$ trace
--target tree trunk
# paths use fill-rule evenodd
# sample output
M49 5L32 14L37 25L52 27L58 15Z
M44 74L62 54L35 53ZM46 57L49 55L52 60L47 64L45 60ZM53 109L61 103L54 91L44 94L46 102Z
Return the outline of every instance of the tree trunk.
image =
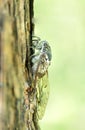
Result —
M30 88L28 93L28 91L29 83L28 85L29 80L31 82L32 73L31 72L31 68L30 55L32 55L32 51L30 47L32 43L32 35L34 30L34 26L32 22L33 14L33 0L6 0L2 1L2 0L0 2L0 51L1 49L0 58L0 95L1 99L0 103L2 103L1 107L0 108L0 115L1 119L0 120L1 125L0 123L1 130L38 130L37 120L34 118L33 113L35 112L28 112L32 110L33 110L32 101L30 104L30 98L34 97L35 93L31 93L31 89ZM27 107L31 107L28 110Z

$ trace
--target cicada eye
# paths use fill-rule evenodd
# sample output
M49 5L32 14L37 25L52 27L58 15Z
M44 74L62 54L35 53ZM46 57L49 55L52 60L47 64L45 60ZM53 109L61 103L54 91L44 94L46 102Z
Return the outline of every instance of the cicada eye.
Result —
M37 49L38 49L38 45L41 39L40 38L36 36L32 36L32 45Z

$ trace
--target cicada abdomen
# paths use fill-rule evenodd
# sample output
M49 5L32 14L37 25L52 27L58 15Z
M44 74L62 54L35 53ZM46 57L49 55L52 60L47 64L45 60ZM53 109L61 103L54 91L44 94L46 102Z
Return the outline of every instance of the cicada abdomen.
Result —
M34 51L34 53L31 58L32 64L32 69L34 84L35 89L36 87L36 102L37 108L36 106L37 113L36 111L38 119L42 119L43 115L44 115L48 100L49 94L49 89L48 74L48 68L51 62L52 55L51 53L51 49L47 41L41 41L40 38L36 37L33 37L33 44L32 42L33 46L32 47Z

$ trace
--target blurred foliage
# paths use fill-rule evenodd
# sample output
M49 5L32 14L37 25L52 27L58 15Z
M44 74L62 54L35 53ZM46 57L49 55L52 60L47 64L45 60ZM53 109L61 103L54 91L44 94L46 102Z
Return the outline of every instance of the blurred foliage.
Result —
M46 113L42 121L40 121L42 130L85 130L85 78L85 12L85 1L83 0L50 0L49 2L44 0L39 1L35 0L35 20L34 18L35 24L35 35L39 36L43 39L45 39L48 41L52 48L52 54L53 56L51 65L49 69L50 90L50 97L48 105L46 111Z

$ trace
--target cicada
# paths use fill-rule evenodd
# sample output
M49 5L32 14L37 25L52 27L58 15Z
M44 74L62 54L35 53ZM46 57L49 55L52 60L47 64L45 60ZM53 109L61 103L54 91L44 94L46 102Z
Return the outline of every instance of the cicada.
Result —
M43 115L44 115L48 100L49 94L49 88L48 73L48 67L50 66L52 57L51 48L48 42L44 40L43 42L39 37L33 36L32 39L32 48L34 53L33 54L31 57L32 65L32 71L34 83L34 87L36 88L36 109L37 117L38 119L42 119Z

